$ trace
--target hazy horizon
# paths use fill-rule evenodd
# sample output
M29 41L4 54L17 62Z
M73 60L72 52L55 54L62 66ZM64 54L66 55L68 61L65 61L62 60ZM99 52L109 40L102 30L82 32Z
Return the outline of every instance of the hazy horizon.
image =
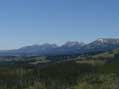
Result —
M15 0L4 0L0 1L0 13L1 11L0 18L0 50L14 49L29 45L38 44L51 43L55 43L59 45L63 44L67 41L75 41L84 42L88 43L97 39L98 38L119 38L119 4L118 6L119 1L117 0L65 0L19 0L21 1Z
M15 48L5 49L0 49L0 51L4 50L2 51L7 50L12 50L19 49L24 47L33 46L38 46L47 44L54 45L52 44L59 46L59 47L64 45L68 42L77 42L87 44L89 44L99 39L119 39L119 38L98 38L89 42L81 41L76 40L72 40L66 41L63 43L57 44L59 43L52 43L54 42L50 43L52 42L48 42L37 44L33 44L35 43L31 44L23 45Z

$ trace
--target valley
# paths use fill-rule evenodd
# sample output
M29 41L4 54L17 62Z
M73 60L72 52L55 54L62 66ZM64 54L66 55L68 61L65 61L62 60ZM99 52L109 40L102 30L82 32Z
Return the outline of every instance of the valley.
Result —
M115 49L111 51L110 51L95 53L88 53L80 55L76 54L68 55L45 56L33 56L29 57L23 56L1 56L0 59L1 59L0 64L0 88L3 89L117 89L119 88L118 83L119 85L119 69L118 71L119 65L119 49Z

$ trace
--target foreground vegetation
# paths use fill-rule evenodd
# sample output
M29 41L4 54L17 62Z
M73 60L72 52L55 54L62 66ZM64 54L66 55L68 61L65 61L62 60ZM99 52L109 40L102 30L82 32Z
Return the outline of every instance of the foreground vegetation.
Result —
M118 70L119 64L105 64L100 66L100 65L82 64L71 61L73 62L67 62L55 64L52 64L46 67L41 69L39 66L29 67L11 66L4 66L0 67L0 89L119 89L119 74Z
M111 53L107 54L109 53L100 54L93 56L88 56L82 60L74 59L76 60L64 61L52 63L49 63L50 61L45 58L47 57L35 57L35 59L34 61L34 57L28 58L23 58L19 57L20 61L14 62L15 61L9 62L9 61L5 63L3 61L1 66L0 64L0 89L119 89L119 69L118 71L119 66L119 62L117 52L116 52L115 56L113 53L113 57L108 54L111 54L112 56L112 51ZM56 56L54 57L55 61L59 60L61 59L59 58L67 58L63 56L63 57ZM42 67L43 66L38 63L46 63L46 65ZM53 59L53 57L49 57L52 59ZM29 59L30 60L25 60L25 59ZM104 61L107 60L109 61ZM22 62L21 60L22 58ZM113 63L112 61L113 59ZM32 63L32 67L31 65Z

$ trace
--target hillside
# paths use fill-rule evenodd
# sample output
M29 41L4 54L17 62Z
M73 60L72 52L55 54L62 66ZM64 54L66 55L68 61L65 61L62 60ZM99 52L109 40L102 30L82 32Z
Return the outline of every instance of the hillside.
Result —
M119 72L118 70L119 66L119 62L118 62L114 59L117 59L119 61L116 55L118 54L119 50L119 49L117 49L115 50L97 54L92 56L93 55L87 55L87 54L82 56L74 55L67 55L47 56L37 56L25 57L21 56L19 57L9 56L5 57L1 57L2 60L5 59L4 64L1 60L0 71L0 88L3 89L117 89L119 88L118 83L119 85ZM104 59L108 60L112 59L114 63L105 62Z
M93 58L118 58L119 56L119 49L113 49L115 50L104 52L105 53L100 53L96 55L93 56Z

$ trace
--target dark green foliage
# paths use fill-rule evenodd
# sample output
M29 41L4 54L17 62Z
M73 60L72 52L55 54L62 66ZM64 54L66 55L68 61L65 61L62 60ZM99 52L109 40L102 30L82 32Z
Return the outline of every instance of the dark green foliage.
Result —
M116 52L108 52L110 53L106 53L99 55L93 56L87 55L86 58L83 56L85 58L80 61L80 59L74 60L68 60L62 61L65 59L69 59L77 57L77 55L62 55L46 57L15 57L17 58L11 57L6 57L13 61L9 62L9 61L3 63L3 60L2 63L1 61L2 65L0 65L0 89L119 89L119 69L118 71L119 65L119 61L117 57L111 57L115 54L119 54ZM55 61L52 63L47 63L47 59ZM33 65L30 63L36 63L38 64ZM105 56L106 54L106 58L102 58ZM108 62L105 62L105 60L108 60ZM102 57L98 57L100 56L104 56ZM107 58L107 55L108 56L110 57ZM14 60L11 59L13 58ZM112 61L113 59L113 63Z

